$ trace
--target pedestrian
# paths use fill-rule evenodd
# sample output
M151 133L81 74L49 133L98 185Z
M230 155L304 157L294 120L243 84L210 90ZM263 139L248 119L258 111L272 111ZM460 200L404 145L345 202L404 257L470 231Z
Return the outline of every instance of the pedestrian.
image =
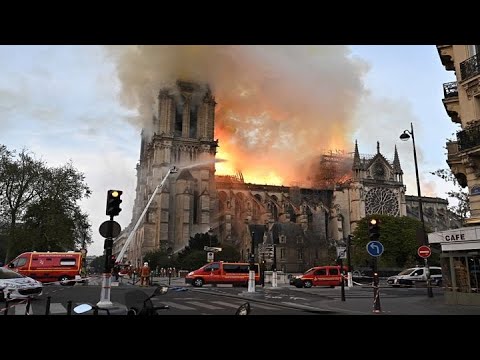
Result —
M150 267L148 266L148 262L144 262L144 264L140 271L141 280L141 284L140 286L149 286L150 271Z

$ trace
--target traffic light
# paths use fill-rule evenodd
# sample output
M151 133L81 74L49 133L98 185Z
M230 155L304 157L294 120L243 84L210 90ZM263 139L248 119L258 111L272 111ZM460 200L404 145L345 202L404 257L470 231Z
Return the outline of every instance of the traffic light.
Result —
M378 240L380 236L380 230L379 225L380 221L377 219L373 218L369 220L369 223L368 228L370 241L378 241Z
M121 210L120 205L121 201L122 203L121 196L123 192L119 190L108 190L107 195L106 211L106 215L111 216L117 216L120 212Z
M111 255L110 258L110 266L109 266L111 270L115 265L116 261L116 257L113 255Z

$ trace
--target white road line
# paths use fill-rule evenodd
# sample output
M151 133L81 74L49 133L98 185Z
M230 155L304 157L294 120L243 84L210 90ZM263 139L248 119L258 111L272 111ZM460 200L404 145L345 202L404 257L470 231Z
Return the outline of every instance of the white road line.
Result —
M180 310L197 310L194 308L190 307L173 302L168 302L162 301L162 304L167 305L172 308L176 308Z
M262 305L257 303L252 303L254 302L250 303L252 309L258 308L268 310L270 310L277 311L281 309L275 306Z
M322 309L306 305L290 302L281 302L284 304L296 307L301 309L310 310L324 310Z
M51 303L50 306L50 314L52 315L59 314L66 315L67 313L67 309L60 303Z
M188 301L187 303L197 306L206 308L207 309L214 310L218 310L223 309L223 308L212 305L211 305L197 301Z
M235 304L222 301L211 301L211 302L219 305L233 308L237 308L241 306L242 304L243 303Z
M26 308L26 304L19 304L14 306L15 311L15 315L25 315ZM29 314L32 315L33 315L33 310L31 305L30 304Z

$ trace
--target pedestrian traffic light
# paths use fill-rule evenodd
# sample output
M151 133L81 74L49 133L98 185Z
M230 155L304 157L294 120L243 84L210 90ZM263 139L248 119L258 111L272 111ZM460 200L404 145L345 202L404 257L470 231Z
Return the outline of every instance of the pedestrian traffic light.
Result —
M370 241L376 241L379 239L380 235L379 220L374 218L373 218L369 220L369 223L368 228Z
M120 213L121 209L120 206L121 201L122 203L121 196L123 192L119 190L108 190L107 194L106 215L111 216L116 216Z

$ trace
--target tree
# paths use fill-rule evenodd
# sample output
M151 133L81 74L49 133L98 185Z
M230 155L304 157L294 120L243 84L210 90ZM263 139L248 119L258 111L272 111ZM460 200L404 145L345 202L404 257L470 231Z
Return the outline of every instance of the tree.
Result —
M457 206L450 206L449 209L451 211L462 221L470 216L470 206L469 202L468 191L464 190L458 182L456 178L450 170L444 169L439 169L430 173L441 178L447 182L451 182L457 187L457 191L452 190L446 193L449 197L457 200Z
M352 253L352 263L356 266L369 266L372 257L367 253L366 246L369 241L368 226L370 219L374 218L380 221L380 236L379 241L384 245L384 251L382 255L378 257L378 263L379 267L406 267L415 265L419 260L417 253L419 245L416 234L423 229L422 224L419 220L408 217L397 217L386 215L371 215L360 220L354 232L351 249Z
M17 220L22 218L26 210L27 205L33 201L44 188L42 186L42 174L45 167L44 163L35 159L24 148L18 155L18 159L14 158L15 153L4 150L1 157L0 174L2 192L1 194L2 216L8 223L8 235L6 247L5 264L10 260L12 247L16 240L16 236Z
M35 249L39 251L56 250L72 250L85 239L86 243L91 243L88 216L82 212L77 204L81 199L90 195L90 190L84 182L84 175L76 170L70 162L63 166L51 168L47 167L45 163L36 159L24 148L16 157L14 152L9 151L2 145L0 151L0 219L4 229L4 234L8 234L4 245L5 253L5 262L10 261L12 253Z
M105 259L104 255L103 255L95 257L90 263L89 266L95 274L96 273L102 273L104 272L105 264Z

